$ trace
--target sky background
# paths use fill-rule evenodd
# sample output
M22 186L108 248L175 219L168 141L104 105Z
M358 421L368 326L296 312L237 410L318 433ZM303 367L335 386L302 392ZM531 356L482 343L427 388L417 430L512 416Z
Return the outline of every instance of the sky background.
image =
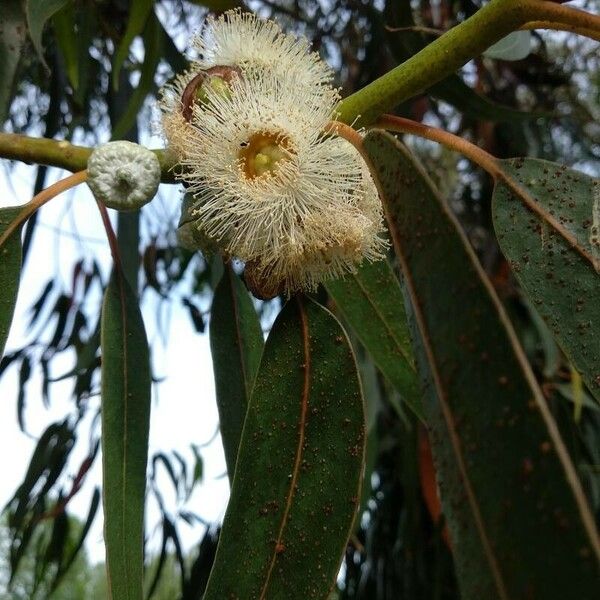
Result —
M194 460L191 444L204 445L200 451L204 460L204 477L185 506L177 503L170 481L163 469L158 479L168 507L174 513L178 507L196 513L210 523L221 520L225 510L229 489L221 440L218 434L218 420L208 334L196 334L188 315L175 300L169 304L159 304L157 295L151 290L144 295L143 310L148 337L152 346L152 363L155 376L164 381L154 385L150 435L150 452L176 450L188 460L192 471ZM73 266L81 256L95 256L102 267L105 282L110 268L110 256L99 214L92 196L85 184L52 200L41 210L32 248L23 272L15 314L6 349L7 353L23 345L33 332L27 331L31 307L53 272L61 289L69 290ZM41 373L36 369L27 385L26 434L19 431L17 423L18 365L13 364L0 380L0 455L5 457L0 482L0 505L5 506L22 480L38 437L52 421L60 421L74 410L71 379L51 384L49 408L44 407L41 391ZM4 160L0 169L0 207L23 204L31 199L35 167L19 164L10 171ZM78 442L71 456L68 472L74 475L87 454L90 427L99 402L98 396L90 399L90 409L78 429ZM101 483L101 460L98 456L83 489L70 501L69 510L84 520L87 513L94 486ZM160 195L145 210L153 221L157 216L177 214L180 197L179 186L161 186ZM104 559L102 536L102 514L98 512L86 545L91 559L95 563ZM199 541L203 533L203 526L190 527L180 520L179 532L185 548L189 548ZM64 352L52 361L52 378L67 372L74 366L74 353ZM147 514L148 533L152 533L160 515L156 505L150 501ZM89 305L90 313L98 312L101 298L97 289ZM65 176L65 171L51 169L47 185ZM149 547L155 550L160 542L160 529L153 537ZM149 147L162 146L161 139L145 139ZM156 327L158 311L161 315L162 333ZM162 337L166 331L166 339L174 342L169 349ZM210 308L205 300L202 309Z

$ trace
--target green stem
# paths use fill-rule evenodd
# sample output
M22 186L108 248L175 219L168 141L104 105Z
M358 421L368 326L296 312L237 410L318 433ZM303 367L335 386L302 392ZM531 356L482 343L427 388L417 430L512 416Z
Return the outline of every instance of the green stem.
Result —
M364 126L371 124L382 114L391 110L404 101L422 92L459 69L471 59L480 55L488 48L513 31L520 29L530 22L543 22L546 28L569 30L596 38L600 31L600 20L598 16L543 0L492 0L471 17L443 34L405 62L359 91L346 98L340 105L337 120Z
M68 142L42 138L35 138L16 134L0 132L0 157L7 159L62 168L74 172L86 170L88 159L94 149L75 145ZM174 165L169 159L165 150L153 150L160 162L162 174L161 181L165 183L173 183L175 179L171 170Z

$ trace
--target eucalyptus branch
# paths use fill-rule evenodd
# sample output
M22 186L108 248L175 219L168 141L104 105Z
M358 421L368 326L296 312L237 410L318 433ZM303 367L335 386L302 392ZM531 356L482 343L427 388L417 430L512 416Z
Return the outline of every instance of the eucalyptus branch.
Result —
M42 206L59 194L87 180L87 170L84 169L65 178L57 182L45 189L35 196L31 201L24 205L22 209L0 237L0 247L2 247L8 238L29 218Z
M596 39L600 36L600 16L571 7L564 6L547 0L525 0L529 21L545 23L544 27L538 28L556 29L572 31Z
M471 17L443 34L402 64L344 100L339 107L338 120L347 123L356 123L363 126L373 123L379 115L391 110L404 101L422 92L457 70L473 58L480 55L488 48L513 31L523 28L529 24L543 24L544 28L571 31L597 39L600 35L600 17L575 9L544 0L492 0Z
M58 167L74 172L83 170L87 168L87 162L94 148L85 147L72 144L66 141L60 141L43 138L35 138L22 135L7 133L0 133L0 157L23 162ZM161 181L165 183L171 183L175 181L172 171L174 164L169 158L168 154L163 150L152 150L158 158L162 171Z
M578 34L600 42L600 30L596 30L583 28L577 26L569 23L559 23L551 21L531 21L519 28L522 30L551 29L557 31L563 31Z

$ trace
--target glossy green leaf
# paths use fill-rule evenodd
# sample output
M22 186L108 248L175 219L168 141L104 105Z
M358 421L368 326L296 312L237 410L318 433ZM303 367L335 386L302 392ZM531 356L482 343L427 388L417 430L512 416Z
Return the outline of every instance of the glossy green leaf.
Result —
M215 291L211 310L210 339L221 433L230 483L233 478L237 454L247 408L263 349L263 336L259 319L247 290L229 265Z
M112 68L112 81L114 90L118 89L119 75L124 62L128 55L131 44L136 36L141 35L146 26L149 17L153 8L153 0L137 0L130 3L130 12L128 17L126 30L115 53Z
M326 598L335 580L359 503L365 444L363 403L354 356L344 331L331 313L309 299L295 298L286 305L278 317L267 341L246 417L228 509L224 520L215 562L203 600L230 598L259 599Z
M53 15L66 5L69 0L26 0L25 4L25 8L30 37L34 47L42 63L45 65L44 54L42 44L42 35L45 24Z
M569 359L581 374L584 381L596 398L600 399L600 272L600 180L550 162L536 159L517 159L502 162L505 171L525 189L542 212L536 214L501 183L496 186L493 197L493 212L494 224L501 249L509 261L515 276ZM563 230L572 236L572 243L563 236Z
M18 290L21 268L22 251L21 240L21 226L0 247L0 359L3 354L13 316ZM0 236L5 232L8 226L17 216L22 207L8 207L0 209Z
M114 271L106 291L102 309L101 334L102 361L101 384L103 474L103 501L105 520L105 539L108 575L112 600L142 600L144 509L150 409L150 391L151 383L148 346L143 322L137 299L123 276Z
M26 30L25 17L23 13L20 0L4 0L0 14L0 55L2 59L0 63L0 125L2 125L7 117L14 90L16 73L26 37Z
M161 56L161 48L163 36L163 32L155 15L153 13L148 20L143 35L144 47L145 51L144 60L141 66L141 75L137 86L128 101L126 110L115 125L112 134L112 139L120 139L124 137L134 124L139 112L146 97L152 90L155 84L154 78L156 69Z
M326 288L339 309L388 381L393 385L413 411L422 419L424 418L420 388L416 373L401 289L399 283L388 262L384 261L364 265L354 274L350 274L339 280L328 282Z
M418 368L428 391L424 403L445 517L448 524L462 596L464 600L540 598L562 600L566 598L592 599L597 592L597 571L600 548L593 519L576 472L506 314L451 211L438 196L426 174L404 146L383 132L372 132L364 140L384 189L384 203L394 247L403 271Z

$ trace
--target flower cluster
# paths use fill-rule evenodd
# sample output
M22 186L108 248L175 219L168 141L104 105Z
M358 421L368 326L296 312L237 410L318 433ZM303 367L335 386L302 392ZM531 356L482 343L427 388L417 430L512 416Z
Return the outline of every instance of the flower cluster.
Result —
M257 296L265 297L313 288L320 282L354 269L364 259L375 260L381 258L386 243L379 235L382 228L382 212L375 185L357 150L347 141L337 136L330 123L340 96L331 84L332 71L310 48L307 41L282 32L274 22L262 21L250 14L233 11L209 21L206 30L194 42L201 58L162 93L163 124L167 140L181 167L178 175L194 198L192 213L201 238L217 246L227 258L234 257L246 262L246 283Z

